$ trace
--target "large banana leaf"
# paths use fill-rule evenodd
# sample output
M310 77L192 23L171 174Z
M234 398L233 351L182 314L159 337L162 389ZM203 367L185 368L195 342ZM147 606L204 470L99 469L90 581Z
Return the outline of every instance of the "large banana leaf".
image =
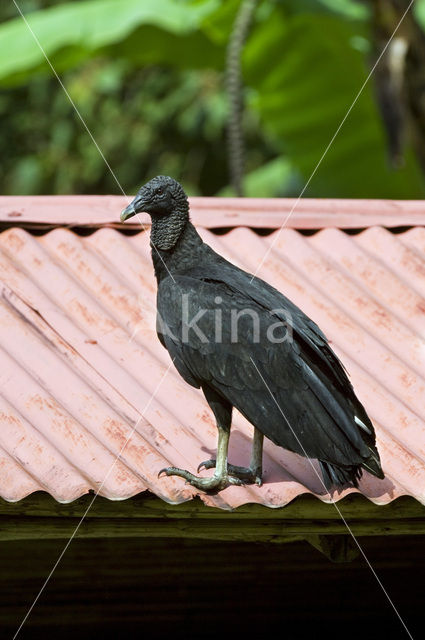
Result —
M354 0L262 0L258 8L244 55L244 72L249 108L260 115L262 133L277 159L258 167L246 177L246 190L251 194L274 195L291 194L309 178L369 72L365 51L368 47L367 6ZM225 49L240 0L87 0L83 2L70 2L27 14L29 23L55 68L61 72L95 56L122 58L135 65L170 64L185 69L223 67ZM377 110L371 81L361 95L311 181L306 195L353 197L418 198L425 196L424 181L412 152L407 149L405 166L397 170L390 168L387 156L385 133ZM6 86L25 82L40 72L51 73L43 54L22 19L18 17L0 25L0 85ZM416 0L418 17L425 23L425 0Z
M138 63L167 63L186 68L215 66L223 62L223 51L199 30L199 26L210 13L219 6L219 0L204 0L195 3L170 0L92 0L84 2L71 2L28 14L27 18L29 25L56 69L62 71L89 57L104 54L111 54L116 58L122 56ZM23 82L28 76L41 69L49 70L43 54L22 18L18 17L0 26L0 85L9 85Z
M366 78L369 71L364 54L358 49L359 27L328 13L297 13L289 16L278 4L268 18L256 26L246 47L244 59L246 81L256 91L251 99L251 106L260 111L264 128L307 181ZM306 195L345 197L419 198L424 196L423 178L411 151L407 150L405 167L398 170L391 169L388 162L385 135L374 100L372 83L369 83L361 94L310 183Z

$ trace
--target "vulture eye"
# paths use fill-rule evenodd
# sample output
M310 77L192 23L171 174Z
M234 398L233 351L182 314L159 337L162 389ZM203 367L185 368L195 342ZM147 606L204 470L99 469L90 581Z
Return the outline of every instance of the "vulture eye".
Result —
M163 193L163 189L162 187L158 187L156 190L156 195L162 195Z

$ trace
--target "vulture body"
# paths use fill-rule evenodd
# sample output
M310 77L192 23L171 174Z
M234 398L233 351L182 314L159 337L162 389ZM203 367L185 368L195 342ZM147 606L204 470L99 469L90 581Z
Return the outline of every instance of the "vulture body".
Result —
M179 475L196 487L208 491L221 489L229 483L261 482L263 435L285 449L319 461L325 489L357 485L364 469L380 478L384 477L375 443L374 428L364 408L356 396L345 370L318 326L287 298L270 285L233 265L205 244L190 221L187 197L179 183L169 177L158 176L141 188L134 200L120 216L123 221L142 210L152 216L151 242L153 263L158 284L157 303L158 320L157 325L158 337L172 358L175 366L187 383L202 390L216 418L218 430L217 460L209 460L199 466L216 469L212 478L201 478L185 470L172 467L162 470L168 475ZM255 428L250 468L237 467L227 463L227 452L233 406L237 408Z

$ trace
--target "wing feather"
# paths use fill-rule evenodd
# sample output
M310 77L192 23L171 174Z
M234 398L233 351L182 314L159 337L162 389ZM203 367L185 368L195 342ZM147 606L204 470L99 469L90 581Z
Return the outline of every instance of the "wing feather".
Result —
M236 407L246 418L275 443L295 452L340 465L360 464L374 453L374 431L366 412L357 398L343 366L331 349L322 331L294 304L268 284L256 279L251 284L249 275L221 259L222 263L208 265L208 269L197 267L174 275L174 282L169 278L162 279L158 291L158 310L167 329L161 337L183 378L195 387L207 383ZM269 327L278 320L288 323L293 333L292 340L273 342L263 338ZM260 339L256 342L251 315L240 316L236 343L232 331L231 310L241 311L247 308L253 310L259 319ZM199 332L192 328L183 340L184 300L188 317L193 318L202 311L196 324ZM221 310L221 339L217 341L217 310Z

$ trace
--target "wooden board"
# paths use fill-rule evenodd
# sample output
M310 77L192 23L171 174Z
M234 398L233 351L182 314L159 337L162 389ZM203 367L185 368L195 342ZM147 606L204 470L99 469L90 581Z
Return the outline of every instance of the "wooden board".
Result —
M334 505L324 503L310 495L301 496L284 508L272 509L255 504L246 505L229 512L207 507L198 499L178 505L171 505L147 493L128 500L115 502L99 497L93 501L93 495L88 495L68 504L60 504L45 493L38 492L16 503L0 502L0 540L49 538L54 539L68 539L86 512L88 512L78 530L78 537L93 538L150 537L225 540L285 542L289 540L304 539L312 535L348 535L348 530L341 517L340 512L355 536L400 535L425 535L425 508L412 498L400 498L385 506L377 506L358 495L349 496L337 504L340 514Z

